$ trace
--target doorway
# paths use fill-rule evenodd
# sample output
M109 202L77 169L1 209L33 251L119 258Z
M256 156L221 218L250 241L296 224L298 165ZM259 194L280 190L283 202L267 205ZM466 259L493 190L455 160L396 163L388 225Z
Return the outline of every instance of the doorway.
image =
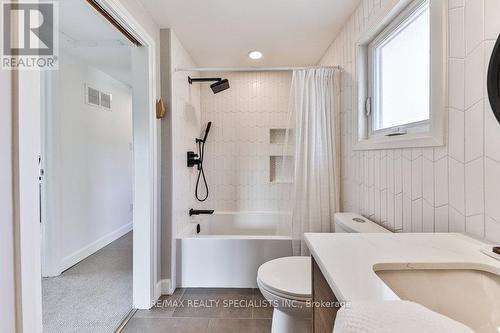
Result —
M59 71L41 73L41 156L40 197L43 319L45 331L88 331L113 332L132 308L148 308L155 297L153 292L156 273L156 203L155 169L150 169L156 160L155 125L150 110L154 95L153 46L145 41L141 48L133 43L84 0L68 0L60 3L60 48Z

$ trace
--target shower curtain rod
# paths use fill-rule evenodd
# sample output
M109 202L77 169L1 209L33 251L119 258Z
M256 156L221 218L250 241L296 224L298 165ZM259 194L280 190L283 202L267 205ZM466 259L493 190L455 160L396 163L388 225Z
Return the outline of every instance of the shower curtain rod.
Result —
M235 68L176 68L175 72L187 71L190 72L265 72L286 71L301 70L308 69L312 69L329 68L338 70L342 72L342 68L339 66L311 66L307 67L277 67L257 68L259 67L254 68L250 67L244 68L245 67Z

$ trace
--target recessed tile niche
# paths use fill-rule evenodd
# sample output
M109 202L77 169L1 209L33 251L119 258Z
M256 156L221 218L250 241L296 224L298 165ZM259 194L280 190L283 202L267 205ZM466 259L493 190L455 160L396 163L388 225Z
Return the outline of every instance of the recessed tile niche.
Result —
M269 131L270 154L269 159L269 179L270 183L280 184L287 183L289 184L293 182L294 171L293 144L292 140L293 136L292 131L288 131L284 128L271 128Z
M270 129L270 144L284 144L286 139L286 129Z
M288 138L287 135L287 129L281 128L271 128L269 138L270 136L270 144L284 145L285 144L293 145L294 141L293 130L289 130L288 133Z
M294 160L293 156L270 156L270 165L269 163L270 171L270 182L279 184L280 183L292 183L294 174Z

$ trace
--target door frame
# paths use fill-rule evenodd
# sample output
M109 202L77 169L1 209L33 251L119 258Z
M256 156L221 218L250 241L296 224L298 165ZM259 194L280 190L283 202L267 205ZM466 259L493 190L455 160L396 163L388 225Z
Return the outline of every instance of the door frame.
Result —
M156 41L123 5L119 0L97 0L101 6L129 32L141 42L147 53L148 68L147 79L147 105L140 113L134 113L134 198L133 227L134 231L133 242L133 308L144 309L150 308L155 297L155 287L157 278L158 248L157 237L159 225L159 125L155 116L155 103L158 95L157 86ZM18 213L19 232L18 236L19 246L16 256L20 262L16 282L20 287L21 293L20 319L22 332L42 332L41 255L41 246L38 202L39 198L38 177L38 155L41 151L41 135L42 89L44 77L40 72L28 71L19 71L16 90L13 95L16 99L18 114L17 129L14 145L18 150L17 181L19 190L15 193L19 202ZM142 127L136 132L136 120L142 123ZM139 152L141 158L135 158Z
M133 113L134 121L134 160L133 231L133 307L139 309L149 309L157 296L155 291L158 269L158 255L159 248L157 240L160 220L160 201L159 197L160 171L159 163L160 149L160 124L156 118L155 108L158 95L156 54L158 47L155 40L125 7L121 4L120 0L98 0L97 2L123 27L147 49L148 70L147 87L147 95L148 105L142 114ZM148 125L146 130L136 131L138 116ZM140 147L146 148L139 157L147 156L146 160L138 157ZM142 141L146 143L146 147L143 147Z

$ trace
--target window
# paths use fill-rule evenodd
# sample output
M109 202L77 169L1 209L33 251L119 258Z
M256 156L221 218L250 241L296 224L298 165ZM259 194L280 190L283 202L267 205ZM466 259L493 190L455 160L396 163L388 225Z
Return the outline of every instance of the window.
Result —
M391 130L397 133L403 133L401 127L414 127L428 122L430 118L430 28L429 15L429 5L426 0L420 7L410 12L407 17L402 16L378 36L369 46L369 61L371 69L370 85L371 111L371 134L381 131Z
M381 20L386 25L381 25L369 36L364 36L364 41L358 44L357 60L358 94L359 108L356 125L357 142L360 149L380 149L401 147L436 146L444 144L444 100L446 93L444 86L445 79L446 35L443 18L446 12L444 1L426 0L405 1L406 7L396 12L392 18L385 18ZM432 14L438 10L443 10L440 14Z

